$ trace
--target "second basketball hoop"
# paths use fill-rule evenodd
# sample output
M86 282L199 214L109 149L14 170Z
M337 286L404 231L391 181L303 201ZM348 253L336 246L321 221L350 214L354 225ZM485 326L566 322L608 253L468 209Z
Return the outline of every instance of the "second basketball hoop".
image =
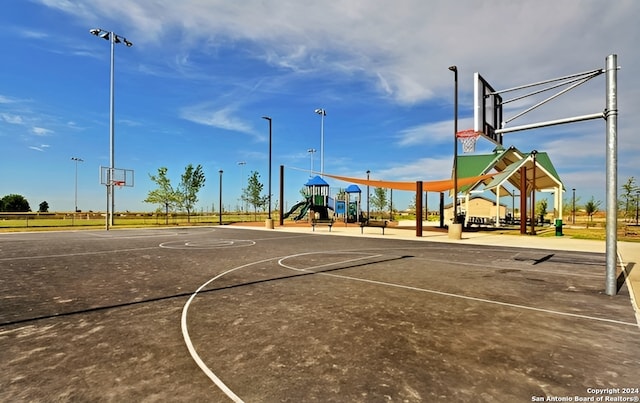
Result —
M470 153L475 151L475 145L481 133L471 129L466 130L460 131L456 133L456 136L462 144L463 152L466 153Z

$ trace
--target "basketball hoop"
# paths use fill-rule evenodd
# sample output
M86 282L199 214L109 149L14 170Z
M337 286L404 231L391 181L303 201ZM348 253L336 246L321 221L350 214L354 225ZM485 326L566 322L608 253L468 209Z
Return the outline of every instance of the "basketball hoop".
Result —
M475 151L475 144L481 133L471 129L466 130L460 131L456 133L456 136L462 144L463 152L466 153L470 153Z
M125 181L113 181L113 185L118 187L121 188L125 185Z

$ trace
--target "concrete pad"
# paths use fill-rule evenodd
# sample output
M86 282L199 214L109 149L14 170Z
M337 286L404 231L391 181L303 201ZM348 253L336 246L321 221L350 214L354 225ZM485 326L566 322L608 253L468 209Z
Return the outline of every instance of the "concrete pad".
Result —
M626 284L615 297L603 295L605 255L592 244L575 244L572 250L537 247L534 236L516 247L492 244L497 240L464 234L462 241L448 242L446 233L433 232L420 239L393 227L383 235L361 235L358 228L335 226L332 232L307 228L266 230L262 222L259 229L227 227L0 234L0 352L0 401L409 401L531 401L578 396L596 399L596 390L611 389L605 396L616 399L624 387L635 387L640 371L640 335Z

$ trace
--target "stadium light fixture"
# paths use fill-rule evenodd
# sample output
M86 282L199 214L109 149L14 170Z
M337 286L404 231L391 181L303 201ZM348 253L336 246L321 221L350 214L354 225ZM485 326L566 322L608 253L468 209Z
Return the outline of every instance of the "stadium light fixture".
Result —
M320 115L321 117L321 138L320 159L321 167L320 171L321 173L321 177L323 177L324 171L324 119L326 115L326 110L322 108L317 108L319 109L315 109L315 113Z
M310 177L313 177L313 166L314 154L317 150L313 148L309 148L307 151L310 155L311 162L310 163Z
M109 178L110 180L115 168L114 143L114 55L115 43L124 43L127 47L131 47L134 44L125 38L116 34L113 32L104 30L100 28L94 28L89 30L90 34L110 41L110 165ZM113 214L115 209L114 192L114 183L107 184L107 210L109 210L109 205L111 205L110 211L107 211L108 221L113 226ZM111 199L111 203L109 203L109 198Z

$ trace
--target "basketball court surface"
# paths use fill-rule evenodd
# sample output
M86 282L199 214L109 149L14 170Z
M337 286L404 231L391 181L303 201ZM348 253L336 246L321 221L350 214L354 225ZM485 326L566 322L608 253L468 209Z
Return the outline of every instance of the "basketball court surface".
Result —
M408 239L333 236L325 233L269 231L233 227L183 228L0 234L0 401L93 401L398 402L441 401L520 402L551 398L639 397L640 382L640 333L625 285L615 297L604 295L605 254L595 253L417 241Z

